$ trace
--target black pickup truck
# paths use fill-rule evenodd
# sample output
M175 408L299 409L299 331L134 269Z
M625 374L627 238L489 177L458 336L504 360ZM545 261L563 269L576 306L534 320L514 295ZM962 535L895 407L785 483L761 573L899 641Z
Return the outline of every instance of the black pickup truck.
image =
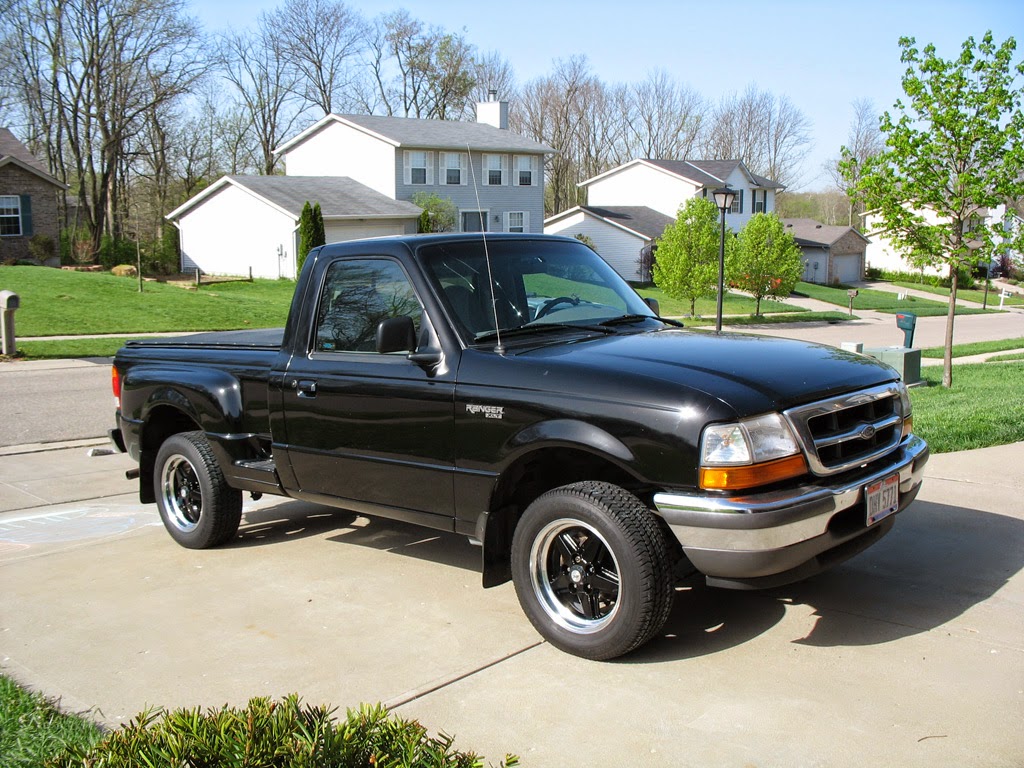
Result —
M278 494L466 535L481 545L484 587L512 580L526 615L548 641L573 654L601 660L630 652L657 634L667 619L677 581L700 571L711 586L765 588L804 578L862 550L882 537L919 490L929 448L912 431L911 402L895 371L869 358L826 346L752 335L696 331L659 317L654 302L646 302L588 247L573 239L528 235L463 234L373 239L326 245L309 253L283 330L231 332L128 343L115 357L112 382L118 406L113 441L138 461L141 501L156 502L169 535L186 548L207 548L231 541L240 526L243 492Z

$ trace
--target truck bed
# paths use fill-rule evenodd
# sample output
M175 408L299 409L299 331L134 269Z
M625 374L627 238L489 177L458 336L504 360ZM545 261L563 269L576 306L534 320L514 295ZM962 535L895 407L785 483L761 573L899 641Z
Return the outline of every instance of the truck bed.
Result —
M170 337L156 337L128 341L126 347L185 347L270 349L279 350L283 342L284 328L260 329L206 332Z

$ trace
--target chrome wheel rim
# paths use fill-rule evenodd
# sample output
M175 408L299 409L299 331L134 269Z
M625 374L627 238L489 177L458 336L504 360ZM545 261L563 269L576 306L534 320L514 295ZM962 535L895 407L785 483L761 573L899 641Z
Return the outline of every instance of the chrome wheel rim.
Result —
M579 520L560 519L547 524L535 538L530 553L531 577L535 594L542 608L555 624L573 633L590 634L600 630L613 620L619 609L620 571L618 563L608 543L598 531Z
M181 532L192 532L200 521L203 505L202 488L194 466L184 456L176 455L168 459L163 467L161 477L161 493L164 508L167 513L169 522Z

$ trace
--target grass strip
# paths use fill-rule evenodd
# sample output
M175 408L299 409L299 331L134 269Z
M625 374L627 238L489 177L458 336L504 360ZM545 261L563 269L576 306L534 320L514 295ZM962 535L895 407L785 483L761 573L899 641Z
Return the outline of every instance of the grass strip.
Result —
M954 358L958 357L1012 350L1024 349L1024 337L1016 337L1018 338L953 345L952 354ZM922 349L922 357L940 359L945 355L943 346Z
M723 316L723 325L735 326L773 324L785 324L799 322L813 322L833 324L847 322L858 319L856 315L852 316L844 312L821 312L805 311L798 314L766 315L757 316L751 315L739 315ZM712 317L684 318L683 322L688 327L701 327L714 326L716 318Z
M858 295L853 300L853 310L871 310L886 313L910 312L919 316L944 316L948 310L947 303L911 296L901 300L896 292L872 289L858 289ZM850 300L846 288L838 288L811 283L799 282L794 294L848 308ZM995 310L986 310L957 306L956 315L979 314Z
M922 367L922 377L929 385L910 389L914 412L914 430L928 442L933 453L944 453L1012 443L1024 440L1024 387L1019 386L1024 377L1024 363L1012 362L998 365L985 363L960 365L953 368L953 385L949 390L941 386L942 366Z
M905 282L892 282L892 285L942 296L948 298L950 289L939 286ZM969 289L959 288L957 292L957 298L981 304L985 302L985 294L984 289ZM998 306L1000 299L1000 289L991 287L988 293L987 302L989 307ZM1004 300L1004 305L1024 305L1024 296L1015 293L1010 297Z
M54 703L40 694L26 691L6 676L0 675L0 754L4 768L35 768L44 764L47 759L59 753L69 746L87 749L99 742L103 734L96 725L82 718L62 713Z

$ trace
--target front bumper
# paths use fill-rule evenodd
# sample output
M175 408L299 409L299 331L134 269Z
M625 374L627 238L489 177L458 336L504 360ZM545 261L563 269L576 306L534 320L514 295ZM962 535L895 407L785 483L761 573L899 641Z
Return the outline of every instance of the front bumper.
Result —
M893 526L895 513L869 527L866 522L865 488L872 483L895 474L899 474L899 512L909 505L918 493L929 454L926 442L912 434L884 461L844 474L838 479L826 479L792 488L742 496L716 496L707 494L671 492L655 494L654 504L673 532L693 566L706 575L709 584L737 588L768 588L802 579L854 555L882 537Z

